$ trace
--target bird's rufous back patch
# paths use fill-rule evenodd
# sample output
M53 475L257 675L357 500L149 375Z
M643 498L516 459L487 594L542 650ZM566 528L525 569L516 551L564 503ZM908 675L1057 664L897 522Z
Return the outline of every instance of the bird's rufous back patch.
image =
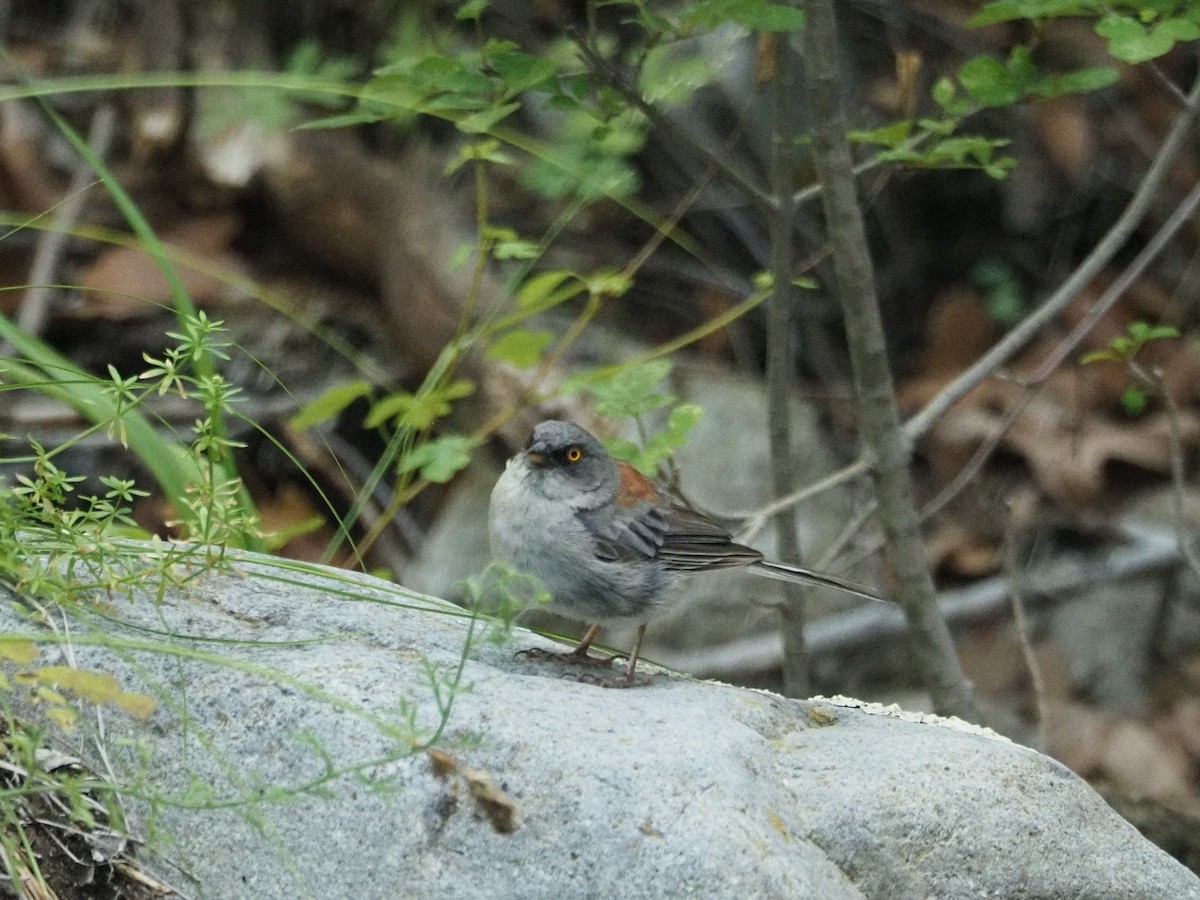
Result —
M631 466L624 463L618 462L619 486L614 500L617 505L627 507L633 506L640 501L655 502L659 501L659 492L654 483Z

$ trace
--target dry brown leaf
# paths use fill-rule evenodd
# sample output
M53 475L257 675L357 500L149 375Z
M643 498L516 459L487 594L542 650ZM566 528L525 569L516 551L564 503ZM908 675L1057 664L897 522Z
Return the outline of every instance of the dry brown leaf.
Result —
M83 315L115 320L124 320L154 314L170 300L170 290L165 277L154 259L145 251L128 247L115 247L103 252L77 279L83 290ZM217 303L227 298L230 292L229 286L215 273L226 270L240 275L245 268L239 257L228 249L240 226L240 220L233 213L218 213L192 218L161 234L164 243L194 259L199 268L178 261L176 267L185 287L194 301L201 305Z
M1150 472L1164 474L1169 473L1171 462L1170 420L1165 413L1145 417L1129 424L1115 423L1095 416L1088 418L1075 433L1053 423L1040 414L1046 410L1038 410L1019 417L1004 442L1021 452L1038 482L1048 495L1063 504L1094 507L1104 502L1110 466L1119 463ZM1186 415L1180 422L1185 446L1194 446L1200 427L1193 415Z
M506 792L497 785L491 773L481 769L468 769L463 774L467 781L470 793L495 830L500 833L508 834L520 827L521 817L515 802Z
M931 569L937 572L961 577L974 578L996 572L1000 565L1000 549L993 535L987 535L976 532L957 520L941 522L940 526L926 541L926 555Z
M964 673L981 693L994 696L1015 690L1019 687L1027 672L1020 646L1010 625L974 628L959 644Z
M427 755L434 775L440 779L445 779L458 770L460 764L455 756L442 750L434 748L427 751Z
M1200 699L1193 697L1185 697L1175 704L1168 719L1164 722L1164 727L1195 760L1200 761Z
M1087 110L1084 101L1076 95L1067 95L1033 105L1034 123L1050 160L1057 169L1076 182L1083 182L1092 172L1097 148L1092 128L1092 119Z
M975 290L960 287L946 290L936 298L930 308L926 322L925 346L922 351L919 369L925 377L936 374L957 373L971 364L993 345L998 335L997 323L987 314L983 300Z
M1179 406L1195 408L1200 405L1200 340L1180 341L1163 368L1162 385L1168 396Z
M1101 763L1101 751L1116 721L1110 714L1073 702L1052 702L1047 705L1046 718L1043 724L1047 752L1079 775L1089 777L1098 773Z
M1119 720L1110 729L1100 751L1097 763L1100 774L1125 793L1135 798L1148 798L1166 801L1191 796L1191 762L1183 748L1160 735L1146 725L1130 720Z

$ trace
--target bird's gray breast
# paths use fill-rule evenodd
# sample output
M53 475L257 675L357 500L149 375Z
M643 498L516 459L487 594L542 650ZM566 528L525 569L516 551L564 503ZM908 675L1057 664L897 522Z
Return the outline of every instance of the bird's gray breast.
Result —
M595 622L616 619L646 619L653 611L674 578L652 559L622 560L601 559L599 538L582 518L583 511L561 499L548 499L526 480L538 476L519 457L511 460L494 488L489 509L489 530L494 556L539 579L551 595L551 611L582 621Z

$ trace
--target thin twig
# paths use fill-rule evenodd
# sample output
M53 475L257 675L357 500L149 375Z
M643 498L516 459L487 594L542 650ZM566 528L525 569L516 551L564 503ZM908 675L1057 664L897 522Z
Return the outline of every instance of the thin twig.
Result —
M1096 277L1124 245L1145 216L1165 178L1172 162L1188 137L1200 106L1200 77L1187 96L1187 103L1142 179L1134 195L1116 222L1081 263L1041 306L1016 326L989 351L938 393L925 407L905 423L905 432L911 440L917 439L969 392L1015 356L1047 324L1060 314L1083 288Z
M1163 386L1160 378L1155 377L1135 360L1129 360L1128 365L1130 370L1143 387L1161 398L1166 408L1170 449L1170 467L1172 482L1172 507L1177 545L1182 558L1196 575L1200 578L1200 558L1197 554L1194 537L1190 532L1185 512L1184 501L1187 488L1185 468L1185 452L1181 422L1181 411L1176 401Z
M40 334L48 317L53 290L54 273L58 271L74 225L79 219L85 206L88 188L98 183L94 171L86 160L80 160L73 175L66 199L57 209L53 226L42 233L36 247L29 275L30 286L25 293L16 321L18 326L27 333L35 335ZM106 102L99 106L92 119L87 142L97 157L105 157L115 134L116 115L114 105ZM2 352L6 354L11 351L5 347Z
M1043 728L1048 720L1046 686L1042 669L1032 644L1031 631L1026 609L1025 593L1026 583L1025 573L1017 558L1017 548L1018 538L1010 509L1005 524L1005 567L1010 587L1010 598L1015 636L1030 678L1031 686L1034 694L1038 737L1036 742L1039 747L1044 746Z
M868 474L870 468L865 458L860 459L829 475L786 496L772 501L753 513L744 513L732 517L745 520L745 525L738 532L738 539L746 544L752 542L773 517L787 511L814 496L837 487L863 475Z
M1133 261L1093 304L1077 324L1035 371L1028 375L1012 376L1013 381L1024 386L1026 390L1012 402L988 439L984 441L950 483L945 486L922 508L922 519L926 520L936 514L972 480L1034 397L1036 391L1078 347L1087 335L1133 283L1137 281L1180 228L1189 221L1200 203L1200 185L1198 183Z

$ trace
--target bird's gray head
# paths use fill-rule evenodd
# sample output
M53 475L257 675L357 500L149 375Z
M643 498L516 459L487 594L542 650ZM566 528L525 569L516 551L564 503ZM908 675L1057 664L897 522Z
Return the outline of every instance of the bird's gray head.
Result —
M513 461L523 463L530 484L548 498L575 501L590 505L615 493L618 482L618 472L612 457L596 438L578 425L548 419L535 427L524 450Z

